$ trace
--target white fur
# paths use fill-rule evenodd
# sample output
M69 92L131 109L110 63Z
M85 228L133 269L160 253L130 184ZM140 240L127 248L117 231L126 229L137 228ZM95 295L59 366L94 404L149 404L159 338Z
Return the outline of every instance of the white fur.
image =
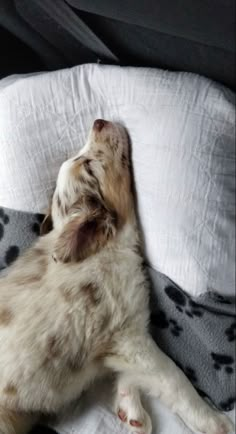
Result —
M142 267L142 257L137 249L140 239L135 216L131 205L125 221L124 217L115 236L102 248L82 261L65 263L55 260L55 246L67 223L75 219L79 211L68 212L80 194L87 192L86 174L83 168L79 169L83 175L83 183L79 177L74 178L71 171L76 163L72 158L61 167L52 206L54 229L47 235L39 239L35 245L12 266L8 276L0 280L0 434L21 434L28 424L19 412L31 413L57 412L65 405L79 396L92 380L110 370L118 373L115 411L123 410L127 415L126 424L133 433L151 434L151 421L141 404L138 388L159 397L195 431L200 431L210 434L227 434L233 430L231 423L226 417L211 409L199 396L183 373L156 345L148 334L149 308L149 292L146 277ZM122 169L119 160L123 151L127 157L128 145L124 130L108 122L100 132L92 130L88 142L80 155L92 159L91 168L95 174L106 201L112 204L112 197L106 197L106 184L108 173L104 167L104 160L101 164L93 158L98 149L103 150L105 162L113 165L112 176L118 176ZM97 288L95 294L85 291L86 285ZM129 186L129 175L127 167L122 174ZM129 425L132 420L140 421L143 426L137 427ZM130 193L130 205L134 202L130 191L122 191L123 197ZM125 187L118 184L113 186L114 190ZM58 207L57 202L58 194L62 205ZM12 424L10 411L16 418ZM79 365L72 369L72 362Z

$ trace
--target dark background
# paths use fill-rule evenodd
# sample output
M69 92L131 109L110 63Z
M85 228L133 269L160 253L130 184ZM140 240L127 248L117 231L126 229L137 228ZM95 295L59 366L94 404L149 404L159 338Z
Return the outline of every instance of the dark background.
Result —
M235 0L0 0L0 77L15 73L23 73L58 69L88 62L96 62L125 65L160 67L166 69L196 72L221 82L234 89L236 72L235 65Z

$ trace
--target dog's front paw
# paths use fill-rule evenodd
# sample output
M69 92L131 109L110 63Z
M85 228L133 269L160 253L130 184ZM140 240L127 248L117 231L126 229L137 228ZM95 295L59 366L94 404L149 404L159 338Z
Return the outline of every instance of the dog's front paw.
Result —
M210 426L208 432L207 430L207 434L230 434L235 432L234 429L235 429L234 425L228 417L218 412L215 412L214 416L211 417L209 421Z
M228 417L223 414L216 411L212 411L207 414L207 415L205 423L204 422L201 426L200 432L201 431L205 434L230 434L235 432L234 429L234 425Z

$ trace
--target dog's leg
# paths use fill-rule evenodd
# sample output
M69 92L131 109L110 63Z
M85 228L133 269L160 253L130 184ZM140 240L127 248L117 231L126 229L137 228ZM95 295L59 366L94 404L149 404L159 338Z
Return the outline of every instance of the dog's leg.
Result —
M180 416L186 424L194 431L199 431L206 434L227 434L233 432L233 425L229 419L224 415L212 409L198 394L182 371L177 367L173 361L160 350L149 335L142 337L127 336L119 341L119 346L113 349L113 354L105 359L105 365L119 372L123 372L126 377L126 384L140 387L144 390L153 395L160 398L172 411Z
M37 421L36 417L32 416L28 414L18 413L0 406L0 434L27 434L29 431Z
M131 386L127 381L126 377L121 374L118 379L117 384L117 388L114 409L118 417L126 424L128 429L132 432L138 434L151 434L152 430L152 426L150 417L144 409L141 402L140 395L138 390L135 386Z

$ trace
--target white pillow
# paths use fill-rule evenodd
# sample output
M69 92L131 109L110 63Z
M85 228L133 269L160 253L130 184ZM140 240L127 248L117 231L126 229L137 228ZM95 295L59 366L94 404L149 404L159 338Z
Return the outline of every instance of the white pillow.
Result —
M212 289L224 294L234 294L235 282L235 229L234 225L235 209L235 112L234 93L211 81L193 74L168 72L154 69L134 68L124 68L94 65L85 65L70 69L26 77L15 76L2 80L0 86L0 205L27 211L42 211L47 205L55 184L57 172L62 161L82 147L92 122L98 117L121 122L126 125L131 136L133 149L132 155L141 222L144 232L148 260L153 268L167 275L190 294L198 295Z

